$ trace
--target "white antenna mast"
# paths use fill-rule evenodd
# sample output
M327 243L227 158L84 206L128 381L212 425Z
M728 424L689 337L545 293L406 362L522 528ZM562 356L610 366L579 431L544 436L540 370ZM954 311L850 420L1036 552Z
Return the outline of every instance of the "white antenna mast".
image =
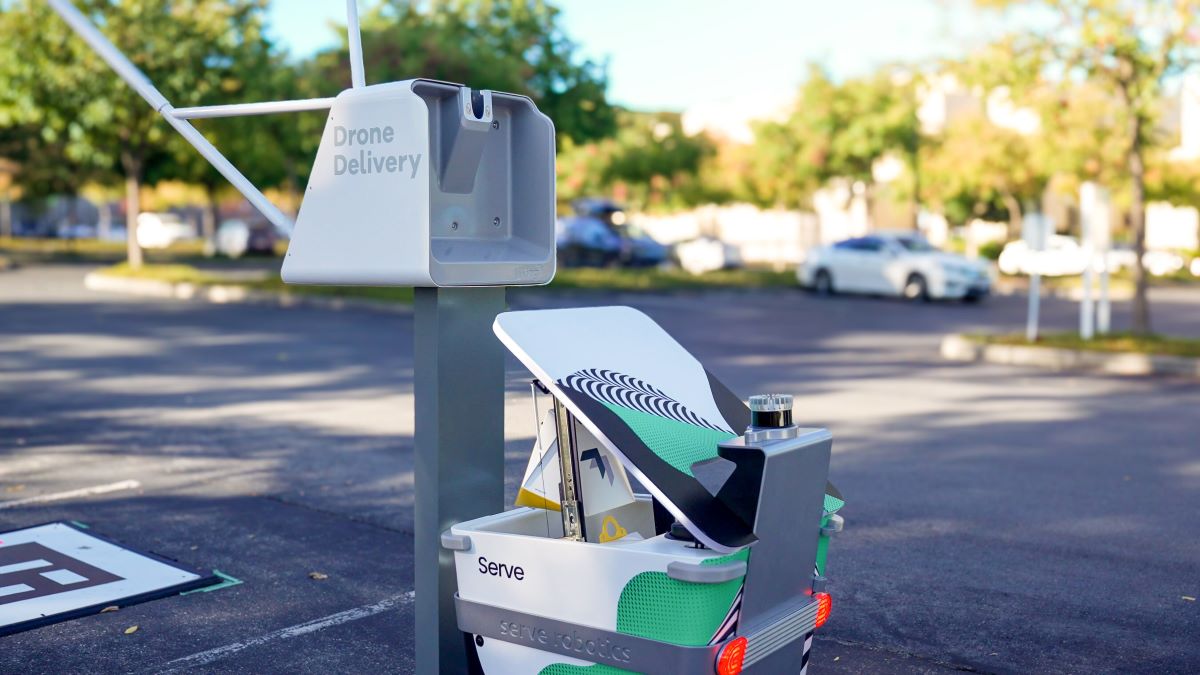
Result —
M49 4L94 51L157 112L174 128L265 217L278 228L291 232L293 222L272 203L187 120L192 119L242 116L329 109L335 98L324 98L196 107L175 109L165 97L137 67L119 50L68 0L48 0ZM353 88L366 86L356 0L347 0L347 26Z

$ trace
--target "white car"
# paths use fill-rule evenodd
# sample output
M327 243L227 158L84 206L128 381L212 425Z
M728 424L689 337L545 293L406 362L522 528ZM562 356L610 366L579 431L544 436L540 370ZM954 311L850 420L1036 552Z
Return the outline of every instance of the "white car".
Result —
M675 254L682 268L692 274L698 275L712 271L741 266L740 254L737 248L717 239L709 237L703 237L675 245Z
M913 299L957 299L975 301L989 295L991 288L991 276L985 263L938 250L916 234L876 234L818 248L810 252L797 271L798 281L804 286L823 294L847 292L897 296Z
M194 227L186 223L177 215L170 213L153 213L147 212L137 215L137 238L139 246L146 249L164 249L179 241L194 239L197 235Z

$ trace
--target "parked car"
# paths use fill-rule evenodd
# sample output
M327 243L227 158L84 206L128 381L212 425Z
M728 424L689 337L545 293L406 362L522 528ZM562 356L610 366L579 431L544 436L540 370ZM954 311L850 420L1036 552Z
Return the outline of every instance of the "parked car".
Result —
M1063 235L1053 235L1048 238L1046 249L1033 252L1023 240L1012 241L1005 245L997 261L1000 271L1009 275L1038 273L1043 276L1070 276L1082 274L1087 266L1087 253L1077 239ZM1185 265L1183 258L1175 253L1167 251L1147 251L1143 256L1143 262L1150 275L1163 276L1182 270ZM1127 246L1118 246L1111 249L1107 254L1108 269L1113 272L1132 268L1136 260L1136 253ZM1092 268L1098 271L1104 268L1104 259L1097 255Z
M1166 276L1183 270L1186 266L1186 262L1182 256L1172 251L1156 250L1149 250L1144 253L1142 258L1145 269L1152 276ZM1117 271L1123 269L1133 269L1136 258L1136 252L1128 245L1122 245L1113 248L1109 254L1110 271Z
M988 268L983 262L940 251L919 236L907 234L877 234L845 241L811 250L796 272L800 284L822 294L846 292L898 296L916 300L945 299L979 300L991 292L991 279Z
M669 249L652 238L635 225L630 223L624 208L606 199L581 199L572 204L576 215L561 220L557 229L560 261L564 266L601 266L616 263L631 267L645 267L656 266L667 260ZM615 257L612 250L615 244Z
M676 244L675 249L675 255L683 269L693 274L702 274L706 272L730 268L741 267L741 261L740 254L737 248L718 239L711 237L703 237Z
M56 232L56 236L61 239L93 239L97 237L97 229L95 225L84 223L75 223L73 224L62 224L57 227Z
M616 232L599 220L592 218L569 217L556 220L556 241L559 263L562 267L604 267L618 263L621 253L621 241Z
M230 219L222 222L218 228L215 237L215 253L232 258L236 258L249 254L273 255L276 243L279 238L274 228L270 223L263 221L250 224L238 219Z
M150 249L159 249L166 248L177 242L193 239L197 236L194 227L186 223L177 215L170 213L155 213L148 212L137 215L137 239L140 247Z

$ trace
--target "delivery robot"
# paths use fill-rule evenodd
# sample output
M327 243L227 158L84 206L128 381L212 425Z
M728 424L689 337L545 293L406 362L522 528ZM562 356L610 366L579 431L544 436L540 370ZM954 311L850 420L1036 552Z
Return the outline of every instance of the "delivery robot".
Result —
M514 509L455 525L441 537L443 547L453 551L458 585L456 617L474 650L473 668L489 675L600 675L629 672L733 675L740 672L792 674L805 672L813 633L830 615L830 598L825 588L825 556L830 535L842 529L841 497L827 481L832 438L827 430L793 425L790 395L752 396L748 407L648 316L627 306L507 312L495 319L494 333L532 374L537 440Z

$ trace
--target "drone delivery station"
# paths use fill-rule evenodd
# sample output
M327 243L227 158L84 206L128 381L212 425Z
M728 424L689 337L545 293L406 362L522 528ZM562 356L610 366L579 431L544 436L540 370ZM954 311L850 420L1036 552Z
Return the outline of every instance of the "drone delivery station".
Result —
M176 109L68 0L49 0L74 30L273 223L293 232L281 274L287 283L415 286L416 658L420 674L481 672L491 675L584 675L627 672L734 675L738 673L791 674L806 671L813 634L830 615L831 601L825 587L825 555L830 535L842 529L841 496L827 481L832 440L829 431L794 424L791 395L758 394L743 402L647 315L626 306L505 312L505 286L547 284L555 273L555 148L553 123L527 97L424 79L365 86L355 0L347 1L352 86L334 98ZM189 119L313 110L330 110L307 190L294 225L189 123ZM505 508L503 490L505 348L529 370L534 443L515 508Z

